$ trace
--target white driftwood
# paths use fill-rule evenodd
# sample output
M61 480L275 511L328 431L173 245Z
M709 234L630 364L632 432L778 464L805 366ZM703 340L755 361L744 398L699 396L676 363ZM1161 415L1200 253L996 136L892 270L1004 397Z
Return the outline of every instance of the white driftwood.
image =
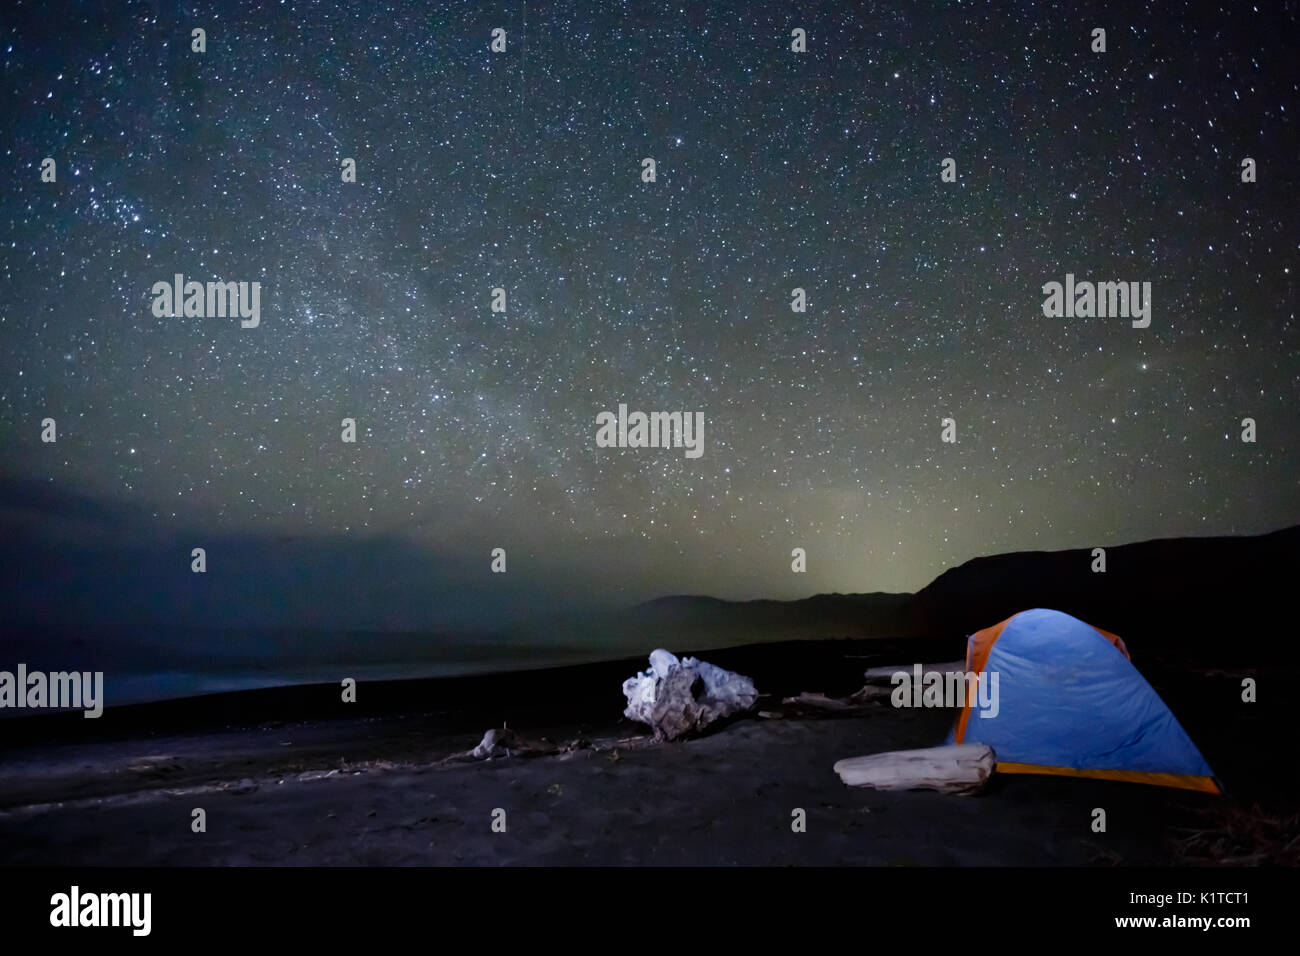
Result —
M759 694L749 678L691 657L680 659L664 649L657 649L650 656L650 669L626 680L622 686L628 702L624 715L630 719L647 724L653 729L656 739L675 740L698 732L721 718L749 710L756 704Z
M952 793L970 793L982 788L993 771L995 760L993 749L983 744L962 744L914 750L889 752L840 760L833 767L846 785L885 790L930 789Z
M898 672L905 672L910 676L914 675L915 664L902 664L893 666L874 667L867 669L864 673L865 678L868 683L878 683L889 684L894 674ZM965 672L965 660L958 660L950 662L940 663L922 664L922 675L934 672L945 674L953 672Z

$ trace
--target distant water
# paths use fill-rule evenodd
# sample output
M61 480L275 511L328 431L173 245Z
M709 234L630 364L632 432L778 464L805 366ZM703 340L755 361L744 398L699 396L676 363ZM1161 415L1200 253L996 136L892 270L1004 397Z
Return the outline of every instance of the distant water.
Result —
M576 653L533 656L526 660L478 660L415 665L405 664L384 664L353 666L346 668L308 668L290 669L268 674L201 674L193 672L163 671L116 676L105 675L105 706L133 704L236 691L325 683L341 683L344 678L353 678L360 684L367 682L437 678L515 671L587 662L602 659L596 655Z
M325 683L341 684L344 678L353 678L360 684L367 682L447 677L526 670L611 659L597 649L543 648L523 655L481 656L441 661L389 661L381 663L306 663L277 667L269 666L221 667L218 659L212 669L178 668L139 670L87 662L76 669L104 672L103 703L106 711L114 706L151 702L237 691ZM15 672L18 661L27 665L28 672L75 669L64 660L52 660L49 654L20 656L13 660L0 660L0 670ZM33 715L33 709L0 707L0 719Z
M338 684L347 677L359 682L433 678L515 671L628 658L636 660L627 676L646 666L649 653L660 646L679 654L781 640L842 637L862 629L858 622L879 603L891 608L907 596L832 595L791 603L762 601L739 603L692 597L660 599L616 613L550 617L502 631L390 631L187 628L130 628L109 623L97 628L34 628L6 634L0 621L0 670L13 671L20 661L31 671L104 671L104 707L175 699L227 692L311 684ZM31 711L3 707L0 719Z

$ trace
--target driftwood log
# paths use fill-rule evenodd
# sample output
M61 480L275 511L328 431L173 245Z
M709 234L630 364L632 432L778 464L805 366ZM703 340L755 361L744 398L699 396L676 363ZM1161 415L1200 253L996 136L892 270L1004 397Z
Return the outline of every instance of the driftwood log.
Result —
M796 713L805 712L852 715L864 713L874 708L874 704L888 699L891 693L889 688L876 687L868 685L846 698L834 698L821 693L811 692L803 692L796 696L783 698L781 703Z
M972 793L983 787L994 770L995 757L992 748L981 744L962 744L914 750L889 752L840 760L833 767L846 785L884 790L929 789L952 793Z
M863 674L868 684L891 684L894 673L903 672L911 677L914 673L915 664L904 664L900 665L868 668ZM940 663L922 664L922 675L934 672L944 674L965 671L965 660L959 660L950 662Z
M856 713L860 708L848 699L832 698L820 693L804 692L794 697L787 697L782 699L782 704L799 706L838 713Z

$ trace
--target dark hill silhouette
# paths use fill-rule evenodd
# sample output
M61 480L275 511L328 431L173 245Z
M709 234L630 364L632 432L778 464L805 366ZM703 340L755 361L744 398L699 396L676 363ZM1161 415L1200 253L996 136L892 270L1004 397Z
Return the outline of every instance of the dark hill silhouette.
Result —
M1294 625L1284 623L1295 603L1292 591L1300 565L1300 530L1299 526L1257 536L1161 539L1106 548L1106 572L1093 573L1091 549L1014 553L974 559L943 573L908 602L906 632L917 635L964 635L999 622L1019 610L1037 607L1054 608L1121 635L1136 653L1143 648L1209 650L1265 663L1294 653Z
M953 659L960 656L967 635L1032 607L1054 608L1121 635L1133 650L1208 652L1213 660L1231 654L1246 662L1272 663L1293 652L1284 621L1292 603L1289 589L1300 568L1300 530L1299 526L1257 536L1160 539L1106 547L1106 572L1094 574L1092 549L1020 552L976 558L948 570L916 594L820 594L805 599L733 601L694 595L668 596L576 621L562 621L541 630L566 633L579 643L629 654L659 646L702 650L779 641L836 639L940 639L951 644ZM523 644L536 626L520 627L514 639Z
M645 602L623 612L619 616L635 624L637 631L651 627L682 636L693 646L701 646L701 640L724 639L722 643L735 643L734 638L745 638L744 644L776 639L785 640L836 637L866 638L896 636L905 628L905 610L912 595L875 592L850 594L830 593L797 600L768 600L730 601L704 596L668 596Z
M948 570L916 594L822 594L796 601L759 600L738 602L700 596L673 596L656 599L608 616L599 623L605 634L622 636L621 647L638 640L703 648L780 640L847 638L950 638L957 658L966 635L1033 607L1054 608L1121 635L1135 649L1212 651L1218 658L1229 652L1264 664L1292 653L1286 614L1294 604L1290 588L1300 584L1300 530L1300 526L1256 536L1161 539L1106 547L1106 572L1094 574L1092 549L1019 552L976 558Z

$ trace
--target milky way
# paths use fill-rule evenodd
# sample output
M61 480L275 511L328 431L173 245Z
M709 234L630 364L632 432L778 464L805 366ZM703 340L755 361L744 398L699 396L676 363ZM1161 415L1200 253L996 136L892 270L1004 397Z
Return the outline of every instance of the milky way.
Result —
M123 534L228 534L406 542L412 549L461 556L488 575L489 549L503 546L520 572L626 598L680 590L743 597L919 588L945 567L981 553L1103 545L1164 535L1257 533L1300 521L1296 147L1295 7L1156 3L1148 10L1056 4L475 3L451 4L133 4L99 13L47 3L8 3L0 36L5 96L0 408L4 476L44 483L139 513ZM149 287L177 273L196 280L261 282L261 321L153 316ZM1116 318L1045 318L1043 284L1075 277L1152 283L1150 328ZM596 447L596 416L618 407L704 413L704 452ZM808 573L790 573L793 547L808 549ZM57 443L40 441L45 417L58 421ZM345 417L357 419L357 442L339 440ZM1258 182L1241 182L1243 158L1257 161ZM342 182L342 159L356 159L357 182ZM1258 441L1241 441L1244 417L1257 421ZM41 182L43 158L57 161L57 181ZM955 420L957 442L941 442L942 419ZM806 289L807 312L791 311L794 288ZM806 30L807 53L791 50L793 29ZM206 30L206 52L190 49L194 27ZM1096 27L1106 29L1106 53L1090 49ZM493 28L505 30L505 52L491 51ZM491 310L493 288L506 291L505 312ZM939 176L946 157L956 160L956 182Z

